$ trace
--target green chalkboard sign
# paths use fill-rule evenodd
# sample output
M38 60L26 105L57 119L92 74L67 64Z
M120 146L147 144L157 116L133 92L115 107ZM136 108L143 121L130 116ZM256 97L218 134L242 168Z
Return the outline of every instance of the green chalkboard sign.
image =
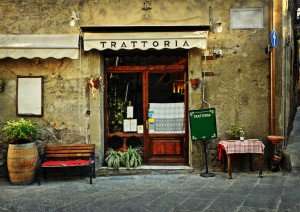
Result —
M193 110L189 111L189 117L191 133L191 137L193 141L206 141L208 140L217 138L216 114L215 108L207 108L209 109L205 109Z

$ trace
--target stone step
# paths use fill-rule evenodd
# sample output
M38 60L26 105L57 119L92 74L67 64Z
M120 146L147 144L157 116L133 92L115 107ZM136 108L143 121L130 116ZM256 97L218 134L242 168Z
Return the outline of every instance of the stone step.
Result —
M300 135L294 135L289 137L288 145L295 143L300 143Z
M105 176L124 175L137 175L156 174L188 174L194 172L193 168L189 166L160 166L142 165L144 166L139 166L141 167L126 169L128 168L121 167L117 170L110 168L106 167L102 167L96 170L96 175L99 176Z
M296 168L300 168L300 153L299 155L300 149L300 139L298 142L294 142L294 143L288 145L287 148L287 152L290 156L291 164L293 169Z

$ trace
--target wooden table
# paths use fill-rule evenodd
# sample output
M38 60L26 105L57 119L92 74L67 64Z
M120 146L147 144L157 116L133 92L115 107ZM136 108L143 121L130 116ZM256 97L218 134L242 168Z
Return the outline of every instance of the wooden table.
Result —
M262 177L262 173L264 157L263 158L264 152L264 147L265 147L263 143L257 139L249 139L244 141L236 140L221 140L218 145L218 155L220 160L222 156L222 152L225 151L227 158L228 169L228 173L229 179L232 179L232 155L235 154L258 154L260 163L259 168L259 177Z

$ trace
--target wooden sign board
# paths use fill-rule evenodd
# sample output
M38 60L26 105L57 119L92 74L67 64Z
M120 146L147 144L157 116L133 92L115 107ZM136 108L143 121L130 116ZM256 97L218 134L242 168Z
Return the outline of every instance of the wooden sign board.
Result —
M209 108L207 109L193 110L189 111L189 119L190 123L191 137L193 141L206 141L217 138L216 114L215 108Z

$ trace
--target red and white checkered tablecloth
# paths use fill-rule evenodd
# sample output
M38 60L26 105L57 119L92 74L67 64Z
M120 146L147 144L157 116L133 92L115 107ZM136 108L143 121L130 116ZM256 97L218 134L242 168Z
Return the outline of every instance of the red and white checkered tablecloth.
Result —
M222 157L222 153L221 153L223 149L225 150L226 154L243 153L250 153L263 154L265 145L261 142L261 141L252 139L250 140L246 140L242 141L238 140L231 141L221 140L218 145L218 151L219 159L223 158Z

